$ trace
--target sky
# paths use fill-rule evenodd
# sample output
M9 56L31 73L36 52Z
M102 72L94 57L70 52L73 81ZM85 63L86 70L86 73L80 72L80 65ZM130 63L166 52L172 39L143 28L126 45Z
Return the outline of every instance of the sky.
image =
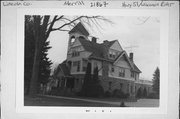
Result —
M134 54L134 61L135 63L142 72L140 75L140 79L148 80L152 80L153 74L156 68L159 67L160 44L160 23L159 18L153 17L139 17L125 16L127 17L121 16L103 16L107 19L112 20L113 24L102 22L100 22L101 27L98 28L92 25L90 29L88 25L84 24L86 28L89 32L91 36L94 36L98 38L97 42L102 43L104 39L105 40L118 40L123 49L129 54L131 52L135 53ZM53 68L66 59L68 42L69 36L68 32L62 31L52 31L48 39L49 41L50 39L50 46L53 46L52 47L48 52L48 56L52 61L53 63L52 68ZM147 19L149 19L145 22L142 22L146 20ZM133 48L128 48L128 47L132 47ZM54 24L57 25L58 27L58 24Z

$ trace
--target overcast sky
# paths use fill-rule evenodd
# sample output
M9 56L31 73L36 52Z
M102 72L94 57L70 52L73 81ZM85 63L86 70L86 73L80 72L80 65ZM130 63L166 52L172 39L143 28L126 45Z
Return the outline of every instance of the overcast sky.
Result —
M104 17L110 20L115 23L113 24L105 23L101 23L102 28L97 29L96 27L90 28L86 25L85 27L87 28L90 33L90 35L95 36L99 39L96 41L100 43L104 40L118 40L124 50L126 50L128 54L132 51L134 54L134 61L135 63L139 68L142 72L139 77L147 80L151 80L153 76L153 74L157 66L159 67L160 43L160 26L159 19L155 17L149 17L149 18L144 24L143 22L148 17L111 17L106 16ZM60 63L66 59L67 51L68 40L69 36L67 32L58 31L54 31L49 35L50 44L52 47L49 51L49 58L54 62L53 67ZM132 45L132 49L126 47L131 47Z

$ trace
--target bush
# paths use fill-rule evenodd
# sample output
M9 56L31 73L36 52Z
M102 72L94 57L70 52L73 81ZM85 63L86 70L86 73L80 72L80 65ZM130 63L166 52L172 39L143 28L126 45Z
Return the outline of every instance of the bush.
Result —
M87 93L86 96L91 97L100 97L104 95L104 91L101 85L97 84L89 86L91 88L87 89Z
M104 97L111 97L112 96L111 92L107 91L104 93Z
M124 98L128 98L129 97L129 93L124 93L123 91L116 89L113 91L113 97Z
M146 97L148 98L155 99L159 99L159 95L155 93L148 93L150 94Z
M140 98L143 97L141 86L137 91L136 98Z
M143 93L143 97L146 98L147 96L147 92L146 88L144 88Z
M78 92L75 94L78 96L83 96L82 91Z
M50 93L50 95L57 95L57 91L58 92L56 87L52 87Z

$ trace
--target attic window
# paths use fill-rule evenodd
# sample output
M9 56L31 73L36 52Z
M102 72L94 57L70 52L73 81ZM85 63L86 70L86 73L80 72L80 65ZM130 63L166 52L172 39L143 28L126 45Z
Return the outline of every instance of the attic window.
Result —
M111 72L114 72L114 67L111 67Z
M114 59L116 57L116 53L111 51L109 53L109 57Z

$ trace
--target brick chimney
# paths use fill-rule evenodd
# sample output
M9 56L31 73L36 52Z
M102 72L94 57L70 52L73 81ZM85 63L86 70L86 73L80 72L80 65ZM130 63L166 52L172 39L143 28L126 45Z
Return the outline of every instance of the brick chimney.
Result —
M133 60L133 55L132 51L129 55L129 58L132 62Z
M97 43L97 38L96 37L92 37L92 39L91 39L93 43Z

